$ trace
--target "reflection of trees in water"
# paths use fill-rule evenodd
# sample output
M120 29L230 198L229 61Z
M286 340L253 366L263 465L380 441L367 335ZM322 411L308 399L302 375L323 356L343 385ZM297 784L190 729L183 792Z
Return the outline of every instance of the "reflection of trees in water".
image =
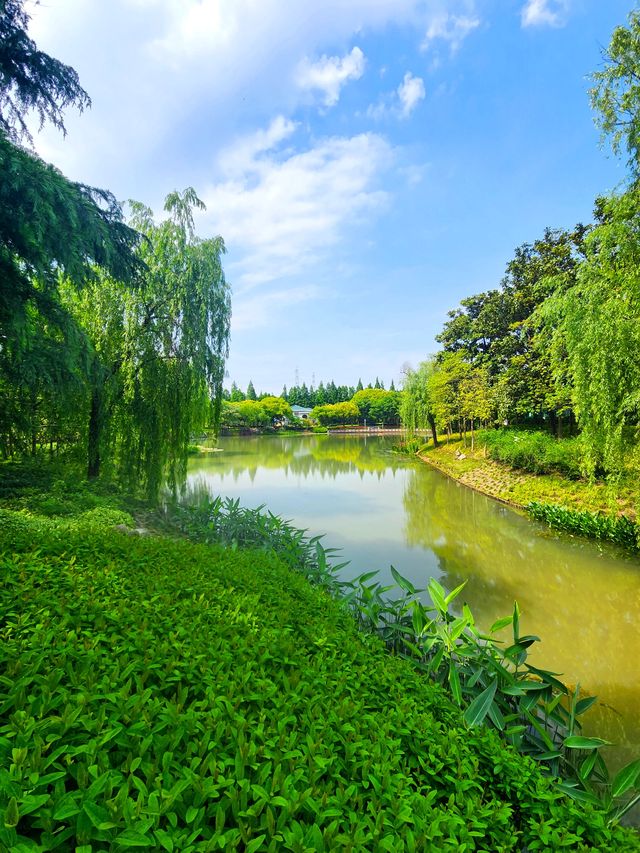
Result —
M203 473L230 475L236 480L246 473L252 480L259 469L281 470L288 474L305 477L335 478L341 474L357 472L362 477L366 474L376 473L379 480L389 472L390 458L384 451L390 446L390 442L349 436L318 436L309 440L305 437L231 438L221 441L222 452L197 460L197 470ZM402 464L402 460L394 456L394 467Z
M640 635L635 627L640 598L640 583L637 560L622 559L617 551L586 540L574 539L547 530L506 508L430 470L418 468L409 472L403 500L405 511L405 534L409 544L428 548L435 552L445 575L442 582L449 590L466 580L463 597L469 604L480 626L486 629L497 617L509 614L517 598L523 613L522 630L539 635L543 641L532 649L535 663L564 673L567 683L579 682L620 713L601 711L600 731L611 733L600 735L617 743L638 743L640 728L636 712L638 697L638 662L640 658Z
M450 590L467 580L462 598L469 603L480 624L493 622L496 613L503 615L511 609L515 597L521 592L515 578L492 570L492 564L501 561L513 562L513 554L523 550L522 543L501 517L506 510L498 506L493 507L494 512L488 512L486 498L426 468L420 468L409 472L403 499L405 511L405 536L408 544L430 549L437 555L443 575L442 583Z

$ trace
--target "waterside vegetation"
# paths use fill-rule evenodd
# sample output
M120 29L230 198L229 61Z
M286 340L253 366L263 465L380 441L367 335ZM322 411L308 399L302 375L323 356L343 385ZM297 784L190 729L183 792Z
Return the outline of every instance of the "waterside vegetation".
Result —
M640 849L638 836L615 825L633 799L640 763L607 780L596 740L579 735L580 717L593 700L565 689L553 676L526 664L527 649L536 639L521 634L518 610L493 628L511 630L515 643L480 636L466 607L458 611L461 589L448 594L433 582L427 599L396 572L397 588L385 590L368 574L347 585L336 579L335 555L277 517L220 500L145 518L163 536L126 535L134 506L101 493L90 510L87 486L65 490L66 516L42 515L43 493L33 486L20 490L20 473L13 468L10 505L22 508L1 510L2 607L8 629L2 651L8 671L0 686L4 709L0 745L5 758L0 803L4 818L0 841L11 850L115 849L216 850L239 846L247 850L418 850L441 846L456 849ZM540 771L543 764L566 775L565 788Z

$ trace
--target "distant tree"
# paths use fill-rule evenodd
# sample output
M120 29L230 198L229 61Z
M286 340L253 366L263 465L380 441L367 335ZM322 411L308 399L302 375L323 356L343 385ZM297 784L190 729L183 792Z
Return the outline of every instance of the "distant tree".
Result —
M342 402L334 404L327 404L323 406L317 406L313 410L310 416L324 426L332 426L343 424L352 424L357 423L360 413L357 406L351 402Z
M280 397L270 396L265 396L259 401L267 417L273 421L281 419L285 417L289 418L293 417L291 407L287 401Z
M257 400L257 397L254 386L250 379L247 389L246 394L246 399L254 401Z
M392 380L390 386L390 391L394 391L396 390L395 385L393 379Z
M356 388L356 392L364 390L363 389L363 385L361 380L359 377L358 382Z
M244 401L232 402L225 405L223 424L227 426L236 427L257 428L265 426L269 423L270 419L261 403L257 401L249 400L242 400Z
M235 382L232 382L230 397L230 402L238 402L242 401L246 399L245 394L238 387Z
M283 387L281 394L281 396L284 400L288 400L288 393L286 383Z

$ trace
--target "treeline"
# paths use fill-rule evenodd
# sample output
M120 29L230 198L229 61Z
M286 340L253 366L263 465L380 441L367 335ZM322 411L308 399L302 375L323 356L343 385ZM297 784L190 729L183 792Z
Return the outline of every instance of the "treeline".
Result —
M155 495L166 478L175 483L185 466L190 433L218 416L228 343L231 298L220 261L225 248L221 238L202 240L195 237L193 212L204 206L192 188L166 196L166 218L158 223L145 205L131 202L128 224L112 193L70 181L35 154L25 116L32 111L64 132L63 107L74 106L81 110L91 104L74 70L39 50L27 33L29 19L22 0L12 0L0 6L0 336L0 452L5 458L23 454L83 452L88 477L97 478L106 469Z
M308 387L304 382L300 385L294 385L288 390L286 384L281 391L280 398L292 405L304 406L310 408L327 404L333 404L351 401L357 392L368 389L385 390L384 383L377 376L374 385L370 383L365 387L360 379L356 386L336 385L333 380L325 384L322 380L316 388L313 383ZM230 389L223 389L223 399L229 402L240 402L246 400L254 401L273 396L272 392L264 393L256 393L253 383L250 380L245 393L233 382ZM395 391L395 385L392 379L389 391Z
M596 199L593 223L568 230L547 229L540 238L517 249L498 288L466 298L450 313L438 340L443 349L406 375L403 420L408 428L463 429L482 423L545 425L557 435L580 432L583 472L618 477L630 453L638 453L637 433L640 423L640 161L640 91L635 83L640 73L640 12L633 11L627 27L616 28L602 69L592 75L591 99L602 134L610 139L616 153L627 151L630 176L625 190Z
M285 426L295 429L301 429L312 425L333 426L361 424L393 426L400 424L400 411L402 392L371 387L356 391L349 400L336 403L328 403L314 406L310 413L310 419L302 421L295 416L290 403L283 397L264 395L254 399L230 400L223 400L221 414L221 427L230 430L279 428Z

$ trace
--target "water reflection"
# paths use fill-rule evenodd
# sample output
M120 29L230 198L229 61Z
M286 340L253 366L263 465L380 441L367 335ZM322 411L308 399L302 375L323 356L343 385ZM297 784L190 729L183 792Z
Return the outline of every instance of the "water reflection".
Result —
M634 623L640 600L640 563L609 547L555 533L504 506L451 481L421 463L409 462L388 453L393 439L320 436L223 439L220 452L192 461L189 487L240 498L247 507L263 504L313 533L325 533L327 545L341 547L351 565L346 571L350 576L369 569L381 569L383 581L391 563L421 588L435 575L450 589L467 580L464 596L483 628L510 611L516 598L521 606L523 630L543 637L534 657L537 664L562 672L568 683L580 682L615 711L604 707L591 716L591 724L602 736L622 745L619 759L639 754L640 721L636 712L639 697L640 635Z

